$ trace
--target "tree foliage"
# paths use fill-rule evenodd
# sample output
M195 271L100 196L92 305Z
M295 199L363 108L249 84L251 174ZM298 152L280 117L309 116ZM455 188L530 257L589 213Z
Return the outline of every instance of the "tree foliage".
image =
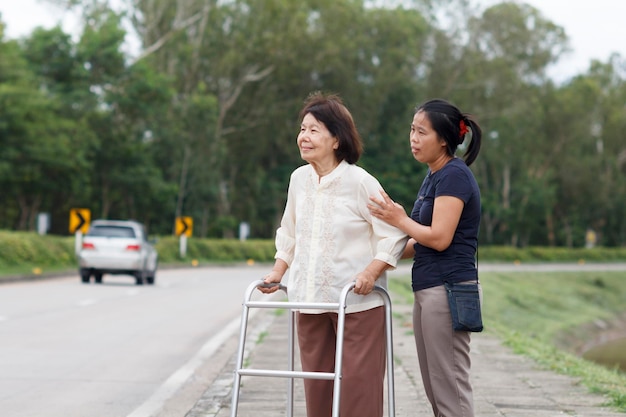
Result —
M529 4L504 2L480 11L467 0L389 2L354 0L175 0L124 0L116 10L103 0L53 0L82 12L84 26L76 37L59 28L37 29L22 40L5 39L0 21L0 177L3 197L0 207L0 229L34 230L38 212L51 213L53 233L66 234L70 207L90 208L93 217L135 218L148 224L153 233L171 234L176 216L194 217L194 235L234 238L239 222L249 222L253 237L272 238L283 210L290 171L302 164L295 143L298 111L307 95L316 90L339 93L352 111L365 143L365 153L359 163L375 175L394 199L410 209L427 167L414 161L408 148L408 129L414 107L428 98L446 98L477 117L485 131L481 155L472 167L481 186L483 208L480 239L485 244L583 246L587 229L594 229L603 245L618 246L626 244L626 161L625 60L616 54L606 62L591 62L588 71L558 85L547 76L547 69L569 49L566 33ZM124 48L129 35L137 37L141 49L130 55Z

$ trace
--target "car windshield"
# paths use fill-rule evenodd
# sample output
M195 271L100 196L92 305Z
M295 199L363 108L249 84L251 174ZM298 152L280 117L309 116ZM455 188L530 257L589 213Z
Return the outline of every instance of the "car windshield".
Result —
M93 226L87 234L87 236L98 237L123 238L136 238L133 228L120 226Z

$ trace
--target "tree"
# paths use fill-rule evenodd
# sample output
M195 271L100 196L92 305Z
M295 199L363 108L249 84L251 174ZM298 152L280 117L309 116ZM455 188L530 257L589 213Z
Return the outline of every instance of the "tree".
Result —
M49 73L54 72L56 64L67 61L63 57L67 43L57 28L50 31L36 30L30 38L25 40L22 50L17 43L8 43L5 50L10 57L15 71L7 71L0 82L0 112L4 121L0 124L0 141L3 151L0 175L6 201L13 201L20 213L14 224L17 229L34 231L37 214L42 210L52 211L54 199L59 195L67 195L67 191L77 188L79 173L89 165L85 158L85 148L79 139L79 134L84 132L81 122L68 117L63 111L62 101L49 90L55 90L56 84L50 89L49 76L32 70L33 65L29 60L40 56L41 49L51 55L48 65Z
M481 155L476 164L486 209L483 219L488 239L494 239L496 229L500 236L508 236L508 243L528 245L537 216L545 218L545 213L551 212L555 197L553 188L537 189L551 182L551 165L563 146L563 140L547 136L542 121L541 104L544 92L551 90L551 82L547 79L546 70L567 48L567 39L562 29L544 18L535 8L525 4L503 3L487 9L480 18L473 18L469 23L469 36L468 53L463 55L465 68L474 68L458 78L457 89L461 91L460 105L478 113L486 134L486 142Z

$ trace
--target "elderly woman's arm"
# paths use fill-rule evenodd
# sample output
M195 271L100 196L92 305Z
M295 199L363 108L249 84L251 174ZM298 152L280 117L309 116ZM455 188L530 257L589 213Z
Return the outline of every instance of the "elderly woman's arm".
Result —
M357 273L354 291L356 294L365 295L369 294L373 290L376 281L384 271L393 266L375 258L364 270L358 274Z
M288 268L288 264L284 260L277 258L273 267L271 271L263 277L264 284L276 284L280 283L284 275ZM275 285L270 287L258 287L259 291L267 294L275 292L279 289L279 285Z

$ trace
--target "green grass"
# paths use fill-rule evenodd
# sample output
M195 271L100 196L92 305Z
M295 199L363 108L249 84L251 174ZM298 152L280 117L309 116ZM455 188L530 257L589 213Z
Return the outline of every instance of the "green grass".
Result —
M262 331L258 336L257 341L256 339L256 344L260 344L264 342L264 341L267 337L269 333L266 331Z
M516 353L530 357L544 368L576 378L592 392L602 394L608 398L607 406L626 413L626 373L608 369L579 357L562 346L562 340L572 341L573 337L585 338L589 336L589 323L599 320L612 320L625 311L626 279L623 272L556 272L552 273L534 272L482 272L481 277L484 298L483 315L485 331L497 336ZM413 302L409 276L390 279L389 288L397 301Z

